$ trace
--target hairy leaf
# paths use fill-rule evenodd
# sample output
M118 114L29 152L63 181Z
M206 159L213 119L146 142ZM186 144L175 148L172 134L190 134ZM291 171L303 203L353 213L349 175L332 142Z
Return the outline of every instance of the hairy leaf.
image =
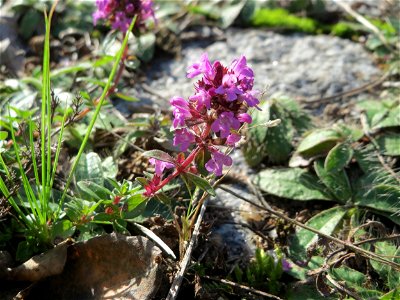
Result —
M342 220L347 213L347 209L339 206L340 207L334 207L330 209L325 210L320 213L316 215L306 222L306 225L313 228L318 230L323 233L330 235L335 232L335 230ZM291 242L290 253L293 260L304 261L307 259L307 249L312 245L318 240L318 235L308 230L301 228L299 228L293 237Z
M255 183L264 191L270 194L285 198L296 200L332 200L332 197L327 192L325 187L318 182L318 178L305 170L298 168L286 168L284 169L269 169L261 171L255 178Z
M350 161L353 155L353 150L348 143L340 143L330 150L325 160L325 162L324 166L327 172L338 172L342 170Z
M314 168L319 178L332 193L338 201L342 203L346 203L352 196L352 192L349 180L345 171L343 170L337 171L339 172L328 171L324 168L322 160L318 160L314 162Z

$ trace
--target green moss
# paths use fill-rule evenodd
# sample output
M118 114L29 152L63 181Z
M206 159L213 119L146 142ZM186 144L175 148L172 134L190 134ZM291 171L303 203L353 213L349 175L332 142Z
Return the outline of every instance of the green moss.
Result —
M349 38L355 35L359 34L359 26L356 24L348 22L339 22L331 26L330 31L331 34L337 36L345 38Z
M309 33L315 33L317 29L318 24L315 20L308 18L304 18L296 16L283 9L272 9L262 8L255 12L251 20L251 24L255 26L264 26L277 28L281 28L289 30L298 31Z

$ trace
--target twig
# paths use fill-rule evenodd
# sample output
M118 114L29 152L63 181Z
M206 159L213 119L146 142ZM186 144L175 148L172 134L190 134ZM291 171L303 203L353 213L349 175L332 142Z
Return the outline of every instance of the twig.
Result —
M182 283L183 277L188 266L190 261L191 255L197 241L199 233L200 227L206 209L207 199L201 205L201 209L197 219L189 245L186 250L185 255L180 264L179 270L175 277L168 294L166 300L175 300L178 295L180 287Z
M325 275L325 276L331 284L337 288L340 291L352 297L357 300L363 300L357 294L351 291L340 284L335 280L328 274Z
M350 5L349 5L343 1L338 0L334 0L335 3L341 7L349 14L353 17L360 23L377 36L385 46L388 50L392 51L394 50L389 44L384 36L376 26L374 25L364 17L352 9Z
M247 291L251 293L266 297L279 300L283 300L283 299L279 297L272 294L267 293L259 290L253 289L255 288L250 287L240 284L224 279L221 279L212 277L205 275L200 277L211 280L216 281L229 285L233 287L242 289Z
M367 243L373 243L381 241L385 241L399 239L400 241L400 234L395 234L397 235L385 236L387 237L372 238L364 240L354 243L354 245L358 246Z
M350 243L331 236L311 227L304 224L281 213L276 211L272 208L264 207L252 201L225 187L224 190L241 199L255 206L260 209L267 211L276 217L281 218L288 222L305 229L314 233L329 240L341 245L355 252L363 255L368 258L391 266L396 270L400 270L400 264L395 262L389 261L374 253L370 251L365 250Z
M322 98L320 97L309 100L303 99L305 100L299 100L304 103L312 106L318 104L328 102L333 100L337 98L348 97L356 95L361 93L367 90L371 89L380 85L391 75L391 71L388 71L379 78L371 82L369 82L359 87L346 91L327 97Z

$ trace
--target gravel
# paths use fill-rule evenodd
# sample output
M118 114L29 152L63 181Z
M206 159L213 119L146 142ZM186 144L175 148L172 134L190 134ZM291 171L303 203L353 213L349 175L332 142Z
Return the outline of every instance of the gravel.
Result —
M180 96L187 97L193 94L193 85L197 79L186 79L186 70L189 65L197 61L203 52L207 52L211 60L219 60L228 65L235 58L242 54L246 56L255 73L255 89L267 92L267 97L277 92L284 93L293 97L310 98L331 96L341 92L353 89L369 82L380 76L381 72L374 63L372 57L360 44L347 40L325 35L311 36L297 34L291 35L285 35L254 29L228 29L225 33L226 41L218 41L202 48L202 43L194 41L184 45L181 59L156 59L149 71L145 89L140 85L136 86L139 98L143 99L141 103L125 103L120 105L123 111L133 112L137 111L141 105L155 105L165 109L169 109L168 100L174 96ZM155 92L149 94L149 90Z

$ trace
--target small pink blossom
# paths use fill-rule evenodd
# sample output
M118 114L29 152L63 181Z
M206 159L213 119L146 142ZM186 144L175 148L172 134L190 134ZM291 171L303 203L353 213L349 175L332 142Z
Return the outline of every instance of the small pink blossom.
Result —
M235 146L236 143L240 141L241 137L239 134L233 133L231 134L227 137L226 144L230 146Z
M215 133L220 132L220 136L221 138L225 138L230 134L230 130L232 129L237 130L240 128L240 122L234 116L233 112L224 112L212 123L211 128Z
M175 130L175 133L173 141L173 145L176 146L181 146L179 147L181 151L186 151L193 142L195 142L195 136L189 131L185 128L181 128L183 129L179 129Z
M224 165L227 166L231 166L233 161L232 162L232 158L217 151L215 151L211 153L211 159L205 164L205 168L210 172L212 172L217 176L221 176L222 174L222 169Z
M156 158L150 158L149 161L151 164L155 166L155 173L159 176L161 176L163 173L165 168L166 169L175 168L174 164L167 162L155 159Z
M241 113L237 115L237 119L242 123L248 123L248 124L252 123L252 118L249 114L245 113Z
M204 74L210 78L213 78L215 73L214 72L213 68L209 60L207 53L204 53L200 58L200 62L192 64L192 65L188 67L187 74L187 78L192 78L197 76L201 74Z
M196 109L201 110L204 106L206 109L210 109L211 105L211 98L210 93L204 90L200 89L195 95L189 97L189 100L196 102Z
M173 124L174 128L180 127L185 125L185 120L192 117L190 110L189 105L187 101L180 97L174 97L170 100L170 104L174 107L173 109L173 113L174 117Z
M239 100L245 102L246 102L249 107L255 107L260 110L258 106L258 105L260 102L257 98L257 97L259 94L259 92L257 91L249 91L239 96Z
M230 101L236 100L238 97L238 95L242 94L242 91L238 89L237 85L238 83L237 78L235 75L231 74L225 74L222 81L222 85L218 87L215 91L218 94L226 94L227 96L227 100Z

